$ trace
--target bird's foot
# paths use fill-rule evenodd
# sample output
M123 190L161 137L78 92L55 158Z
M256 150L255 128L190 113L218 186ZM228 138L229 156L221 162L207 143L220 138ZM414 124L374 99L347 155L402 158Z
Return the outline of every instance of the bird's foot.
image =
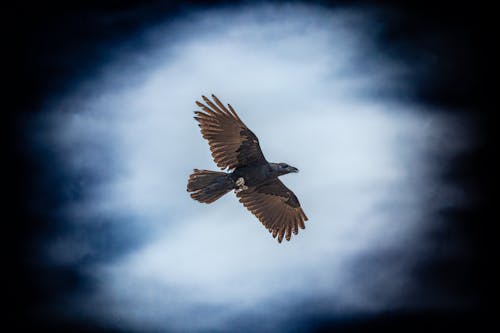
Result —
M239 188L234 191L237 193L244 190L247 190L248 188L249 187L245 186L245 181L243 177L239 177L241 178L238 178L236 182L235 182L238 187Z
M236 181L237 182L235 182L238 187L240 187L245 184L245 181L243 177L239 177Z

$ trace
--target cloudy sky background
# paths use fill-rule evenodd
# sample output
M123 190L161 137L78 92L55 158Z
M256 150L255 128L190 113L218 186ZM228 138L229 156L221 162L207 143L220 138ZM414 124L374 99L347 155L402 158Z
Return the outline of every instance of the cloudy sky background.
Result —
M42 257L54 265L73 265L94 284L90 292L64 297L44 310L49 314L91 319L107 327L137 330L231 330L236 323L252 322L254 331L281 328L288 331L297 324L296 313L321 313L335 317L363 315L403 309L467 308L473 302L423 284L413 274L423 262L461 250L453 244L436 254L433 239L425 237L442 226L437 211L466 202L466 193L441 179L444 165L474 142L473 135L466 127L467 118L410 101L407 82L418 76L414 69L379 55L372 44L385 13L298 5L278 6L262 5L197 11L138 34L136 43L144 48L110 48L108 64L99 73L48 104L31 122L32 140L43 150L55 151L55 160L45 160L51 171L69 174L75 189L74 198L50 216L63 227L42 243ZM268 161L287 162L301 171L281 178L296 193L309 219L304 230L287 242L279 245L261 224L239 203L232 192L209 206L193 201L185 190L187 179L193 168L217 169L192 117L197 98L214 93L225 103L231 103L247 126L258 136Z

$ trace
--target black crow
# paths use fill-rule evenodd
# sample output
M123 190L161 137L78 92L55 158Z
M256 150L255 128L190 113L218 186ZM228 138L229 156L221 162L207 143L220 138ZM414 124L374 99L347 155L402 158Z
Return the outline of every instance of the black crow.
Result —
M234 190L241 203L256 216L280 243L283 239L290 240L292 232L297 235L299 227L305 229L304 221L308 220L293 192L280 181L277 177L293 172L298 172L298 169L285 163L268 163L260 148L258 138L241 120L229 103L227 108L212 94L213 102L202 96L206 105L198 101L196 103L203 111L195 111L195 118L199 123L203 137L208 140L214 161L222 170L227 169L230 173L194 169L194 173L190 175L187 187L187 191L191 192L191 197L199 202L210 203L218 199L229 191Z

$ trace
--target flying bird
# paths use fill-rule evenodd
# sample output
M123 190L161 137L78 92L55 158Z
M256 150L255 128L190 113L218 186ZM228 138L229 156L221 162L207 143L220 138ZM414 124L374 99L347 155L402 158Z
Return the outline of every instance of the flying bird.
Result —
M194 169L188 180L187 190L193 199L203 203L212 203L233 189L241 203L256 216L280 244L284 238L289 241L292 233L297 235L299 227L305 229L304 222L308 220L295 194L282 183L278 177L290 173L297 173L298 169L285 163L271 163L266 160L259 145L259 141L255 134L244 124L230 104L225 107L216 96L212 95L213 101L202 95L205 104L195 101L202 111L195 111L195 118L199 124L203 138L208 140L212 156L218 167L229 172L223 172Z

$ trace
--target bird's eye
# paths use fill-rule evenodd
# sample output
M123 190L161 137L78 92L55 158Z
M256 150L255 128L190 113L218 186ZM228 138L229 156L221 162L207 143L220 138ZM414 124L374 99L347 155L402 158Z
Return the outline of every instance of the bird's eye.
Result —
M288 165L286 164L282 164L281 167L284 168L288 168Z

